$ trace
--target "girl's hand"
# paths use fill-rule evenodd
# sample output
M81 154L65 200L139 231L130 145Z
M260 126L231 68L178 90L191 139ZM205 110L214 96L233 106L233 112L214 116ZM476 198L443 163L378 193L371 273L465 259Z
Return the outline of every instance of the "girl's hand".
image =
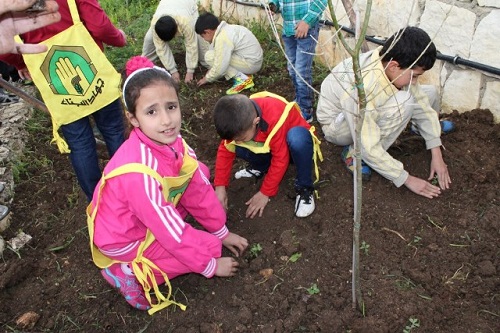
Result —
M236 234L230 232L228 236L222 241L223 245L227 248L237 257L239 257L244 251L248 246L248 240Z
M222 257L216 259L217 265L215 275L219 277L227 277L234 276L238 270L239 263L233 258L229 257Z
M218 199L222 205L225 211L227 212L228 206L228 201L227 194L225 186L216 186L215 188L215 192Z

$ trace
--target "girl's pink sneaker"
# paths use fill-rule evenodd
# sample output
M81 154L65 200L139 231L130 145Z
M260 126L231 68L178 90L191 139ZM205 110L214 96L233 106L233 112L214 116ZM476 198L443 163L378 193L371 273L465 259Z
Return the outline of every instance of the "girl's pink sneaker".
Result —
M139 284L134 275L128 275L124 273L121 267L121 264L114 264L107 268L101 270L101 274L108 283L114 287L119 289L120 293L124 296L127 302L134 307L141 310L149 310L151 307L145 296L144 291L141 285Z

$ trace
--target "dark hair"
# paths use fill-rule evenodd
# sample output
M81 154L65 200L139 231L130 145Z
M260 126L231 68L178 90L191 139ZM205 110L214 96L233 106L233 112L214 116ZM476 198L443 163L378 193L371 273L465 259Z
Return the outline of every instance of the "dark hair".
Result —
M156 83L163 83L175 89L177 96L179 93L178 85L170 75L165 70L158 68L149 68L140 71L132 73L130 79L124 83L124 100L128 111L135 116L137 99L139 98L142 89Z
M177 32L177 24L175 20L170 16L163 16L156 22L155 27L155 31L159 38L167 42L173 39L175 36Z
M233 95L227 95L220 98L214 106L213 114L213 118L217 133L223 139L228 140L232 140L239 135L250 129L253 125L253 121L257 115L253 103L246 95L240 94Z
M207 12L200 15L197 20L195 24L195 32L200 35L207 29L212 30L216 30L220 22L216 16L212 14Z
M437 51L435 46L428 34L423 30L417 27L406 27L398 31L385 42L381 50L382 62L388 62L392 60L398 62L400 68L404 69L412 67L421 67L425 70L428 70L432 68L435 62L437 55Z

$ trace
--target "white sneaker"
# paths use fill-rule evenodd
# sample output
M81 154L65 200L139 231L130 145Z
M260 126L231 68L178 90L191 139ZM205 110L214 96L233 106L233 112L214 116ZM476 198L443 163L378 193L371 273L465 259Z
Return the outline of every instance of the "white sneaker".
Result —
M235 173L235 179L246 178L251 178L253 177L258 178L262 175L261 171L253 169L247 168L244 169L240 170Z
M314 193L306 189L304 189L296 196L295 211L295 215L298 217L306 217L312 214L315 211Z

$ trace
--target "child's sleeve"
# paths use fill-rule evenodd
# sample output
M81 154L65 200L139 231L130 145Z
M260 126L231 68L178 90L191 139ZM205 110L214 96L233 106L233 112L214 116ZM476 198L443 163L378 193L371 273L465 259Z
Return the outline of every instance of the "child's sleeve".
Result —
M322 14L325 9L327 5L327 0L314 0L310 2L309 9L308 13L304 16L302 20L306 22L310 26L315 23L321 18Z
M235 153L228 150L225 146L226 141L222 140L218 148L216 160L215 169L214 186L228 186L230 181L231 175L232 166L236 155Z
M156 52L157 55L164 67L172 74L178 71L176 65L173 54L167 42L163 41L156 33L154 29L154 24L157 23L153 20L151 27L152 27L153 37L153 42L155 46Z
M215 44L214 53L214 63L206 74L206 78L208 82L213 82L225 75L229 66L234 48L234 44L225 29L221 29L214 44Z
M157 180L149 176L135 174L133 183L134 191L128 191L130 205L137 220L142 222L153 234L161 246L178 261L189 268L193 272L201 274L207 277L214 276L216 267L215 258L220 257L222 249L222 242L219 238L205 231L196 229L184 221L185 214L183 214L171 203L166 201L162 193L162 186Z
M198 161L199 166L192 178L179 204L201 224L206 230L222 240L228 236L229 232L226 226L226 213L217 197L209 179L209 170L207 166Z
M431 149L443 145L440 138L441 134L441 128L439 120L438 112L432 108L429 102L429 98L421 88L419 84L410 86L410 88L416 102L412 116L412 120L415 122L419 129L419 133L424 139L426 143L426 149Z
M289 150L286 141L286 133L282 126L282 128L276 132L270 143L271 157L271 161L269 169L265 176L262 184L260 190L263 194L270 197L275 196L278 192L280 184L288 167L289 161Z
M186 51L186 57L185 57L187 72L194 73L195 69L197 66L199 57L198 52L198 44L197 35L191 22L192 18L183 16L181 17L176 17L176 21L178 26L179 32L183 35Z
M399 161L391 156L382 146L381 139L380 129L377 123L378 114L377 110L366 110L364 117L363 126L361 134L362 158L371 168L382 176L391 181L398 187L402 186L406 181L408 177L408 172L404 170L403 164ZM347 117L348 121L353 118Z
M82 21L92 37L108 45L118 47L122 47L126 45L126 39L119 29L115 27L97 1L93 0L94 1L78 1L78 11Z

